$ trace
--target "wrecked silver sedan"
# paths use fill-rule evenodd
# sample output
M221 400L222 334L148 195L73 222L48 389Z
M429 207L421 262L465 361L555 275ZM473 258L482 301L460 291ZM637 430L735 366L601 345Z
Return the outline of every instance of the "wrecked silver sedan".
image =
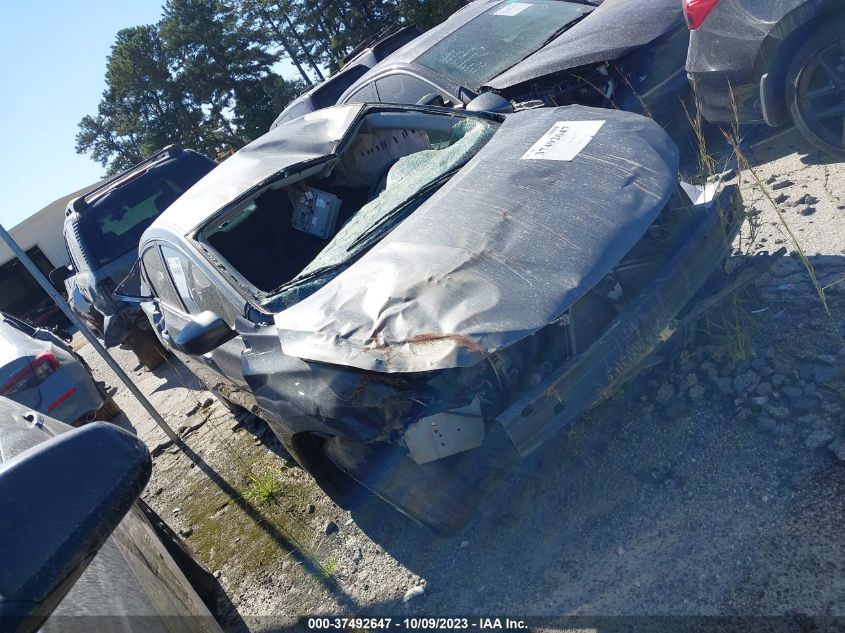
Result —
M141 301L156 332L218 395L263 417L298 461L339 505L363 486L411 517L443 531L457 528L472 510L472 499L499 466L536 449L637 370L650 363L672 335L749 275L720 276L716 294L701 291L706 281L723 268L740 204L732 187L707 204L694 204L678 184L676 147L658 124L635 114L577 106L537 109L502 116L420 106L351 105L320 110L280 126L236 153L182 196L146 230L140 244Z

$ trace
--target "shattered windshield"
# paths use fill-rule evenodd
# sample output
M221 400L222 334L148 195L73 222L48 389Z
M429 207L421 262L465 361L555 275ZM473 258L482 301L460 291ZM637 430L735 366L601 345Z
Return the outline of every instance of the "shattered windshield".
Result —
M476 90L544 45L548 39L575 20L579 19L592 8L557 0L542 0L533 2L519 2L511 1L497 5L469 22L447 36L418 57L415 62L454 80L469 89Z
M439 142L432 138L432 148L405 156L396 161L387 174L383 191L359 210L350 220L343 225L332 240L296 277L279 292L272 295L264 304L275 312L299 301L326 283L427 199L451 174L469 161L494 135L497 125L488 121L473 118L461 120L452 127L450 135Z

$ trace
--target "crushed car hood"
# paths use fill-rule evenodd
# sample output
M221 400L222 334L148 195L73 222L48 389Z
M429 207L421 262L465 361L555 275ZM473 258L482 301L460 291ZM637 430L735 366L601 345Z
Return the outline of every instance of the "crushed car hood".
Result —
M207 220L209 210L218 210L283 174L286 170L300 168L304 164L331 156L347 134L363 108L361 103L318 110L283 124L255 140L216 167L166 209L145 232L139 243L168 233L160 229L165 227L178 232L186 232Z
M565 32L551 43L490 81L485 87L497 90L502 90L558 72L596 63L616 60L657 39L683 22L681 2L677 0L606 0L586 18Z
M625 112L570 106L523 111L509 116L491 141L446 184L360 259L312 295L274 316L283 352L299 358L381 372L416 372L470 365L553 322L607 274L637 242L663 208L677 185L678 150L660 126L648 119ZM604 121L594 138L570 160L527 158L528 154L561 157L573 136L549 138L549 131L559 122L593 122Z

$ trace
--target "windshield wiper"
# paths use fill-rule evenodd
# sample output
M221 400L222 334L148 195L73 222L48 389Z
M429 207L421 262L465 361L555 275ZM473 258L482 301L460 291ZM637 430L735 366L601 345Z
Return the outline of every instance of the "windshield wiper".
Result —
M552 42L578 23L593 13L590 11L585 11L582 15L572 20L554 32L536 48L519 61L523 61L538 51L552 43Z
M459 167L447 172L420 188L417 194L407 200L399 206L384 216L380 222L358 236L347 248L347 252L351 252L367 242L374 234L378 232L382 225L394 219L403 213L407 208L439 187L451 178L461 168Z
M422 197L424 197L450 179L461 167L457 167L436 178L423 187L412 197L388 213L375 225L360 235L347 247L346 252L350 253L357 250L373 238L384 225L399 216ZM303 275L299 275L292 280L275 289L268 294L271 296L275 296L286 290L299 286L349 264L349 259L323 266Z

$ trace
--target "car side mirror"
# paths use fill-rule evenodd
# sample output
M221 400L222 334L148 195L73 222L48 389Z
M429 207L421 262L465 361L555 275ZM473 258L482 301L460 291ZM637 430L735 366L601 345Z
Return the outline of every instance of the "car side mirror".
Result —
M480 111L498 113L510 113L514 111L512 102L500 95L490 92L485 92L472 99L466 106L466 110L471 111Z
M18 455L0 466L0 534L0 621L3 630L28 633L38 629L61 601L138 498L151 475L151 458L143 442L133 435L111 424L96 422L56 436Z
M173 346L187 354L196 356L206 354L235 337L237 333L232 329L218 316L210 311L205 311L197 315L190 315L187 323L173 339Z
M74 274L73 269L69 266L66 265L55 268L49 273L48 278L53 285L61 285Z

